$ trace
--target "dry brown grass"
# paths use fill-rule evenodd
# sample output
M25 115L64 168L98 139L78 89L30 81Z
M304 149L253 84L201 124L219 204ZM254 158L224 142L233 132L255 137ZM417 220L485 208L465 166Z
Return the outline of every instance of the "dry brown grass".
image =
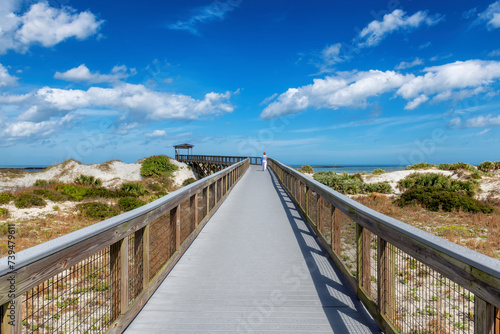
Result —
M81 216L75 213L65 214L60 212L52 217L46 217L20 221L15 222L15 251L17 252L40 244L83 228L94 224L100 221L81 217ZM7 249L8 240L7 238L8 234L7 221L0 223L0 258L7 256L8 248Z
M448 212L440 211L435 212L425 209L418 205L400 207L392 203L394 199L390 197L380 194L373 194L369 196L358 196L353 198L360 203L384 214L454 242L491 257L500 258L500 204L493 204L495 210L492 214L474 213L459 211Z

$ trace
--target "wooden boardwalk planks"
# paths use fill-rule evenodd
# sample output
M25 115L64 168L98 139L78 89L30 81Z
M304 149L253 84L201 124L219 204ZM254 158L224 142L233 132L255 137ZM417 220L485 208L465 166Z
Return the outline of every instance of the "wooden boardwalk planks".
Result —
M177 264L126 331L126 333L201 333L234 332L251 333L257 332L290 333L376 333L381 332L351 291L306 223L270 171L263 172L260 167L253 165Z

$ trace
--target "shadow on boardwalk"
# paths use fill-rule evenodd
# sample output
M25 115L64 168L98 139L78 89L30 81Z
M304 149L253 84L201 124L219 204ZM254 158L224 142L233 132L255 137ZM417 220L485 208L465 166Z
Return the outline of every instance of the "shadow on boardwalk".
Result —
M310 274L324 310L332 329L334 333L381 333L379 328L360 301L350 289L348 284L343 278L340 272L320 243L315 234L308 225L305 219L299 211L287 192L281 185L279 180L271 170L270 172L273 184L285 209L289 221L305 260L306 265L299 269L298 275L304 275L306 270ZM299 285L296 289L300 289Z

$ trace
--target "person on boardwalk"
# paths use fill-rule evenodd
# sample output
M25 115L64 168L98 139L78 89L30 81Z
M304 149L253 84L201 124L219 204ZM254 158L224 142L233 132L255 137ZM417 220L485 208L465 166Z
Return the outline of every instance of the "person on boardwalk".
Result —
M267 157L266 152L264 152L262 157L261 160L263 171L265 171L267 167Z

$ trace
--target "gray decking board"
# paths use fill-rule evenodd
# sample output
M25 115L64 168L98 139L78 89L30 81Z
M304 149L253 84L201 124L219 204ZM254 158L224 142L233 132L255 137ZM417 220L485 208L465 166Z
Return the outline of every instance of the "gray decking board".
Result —
M380 333L379 329L344 281L287 195L271 172L263 172L260 167L251 166L229 196L144 307L127 329L126 333L289 333Z

